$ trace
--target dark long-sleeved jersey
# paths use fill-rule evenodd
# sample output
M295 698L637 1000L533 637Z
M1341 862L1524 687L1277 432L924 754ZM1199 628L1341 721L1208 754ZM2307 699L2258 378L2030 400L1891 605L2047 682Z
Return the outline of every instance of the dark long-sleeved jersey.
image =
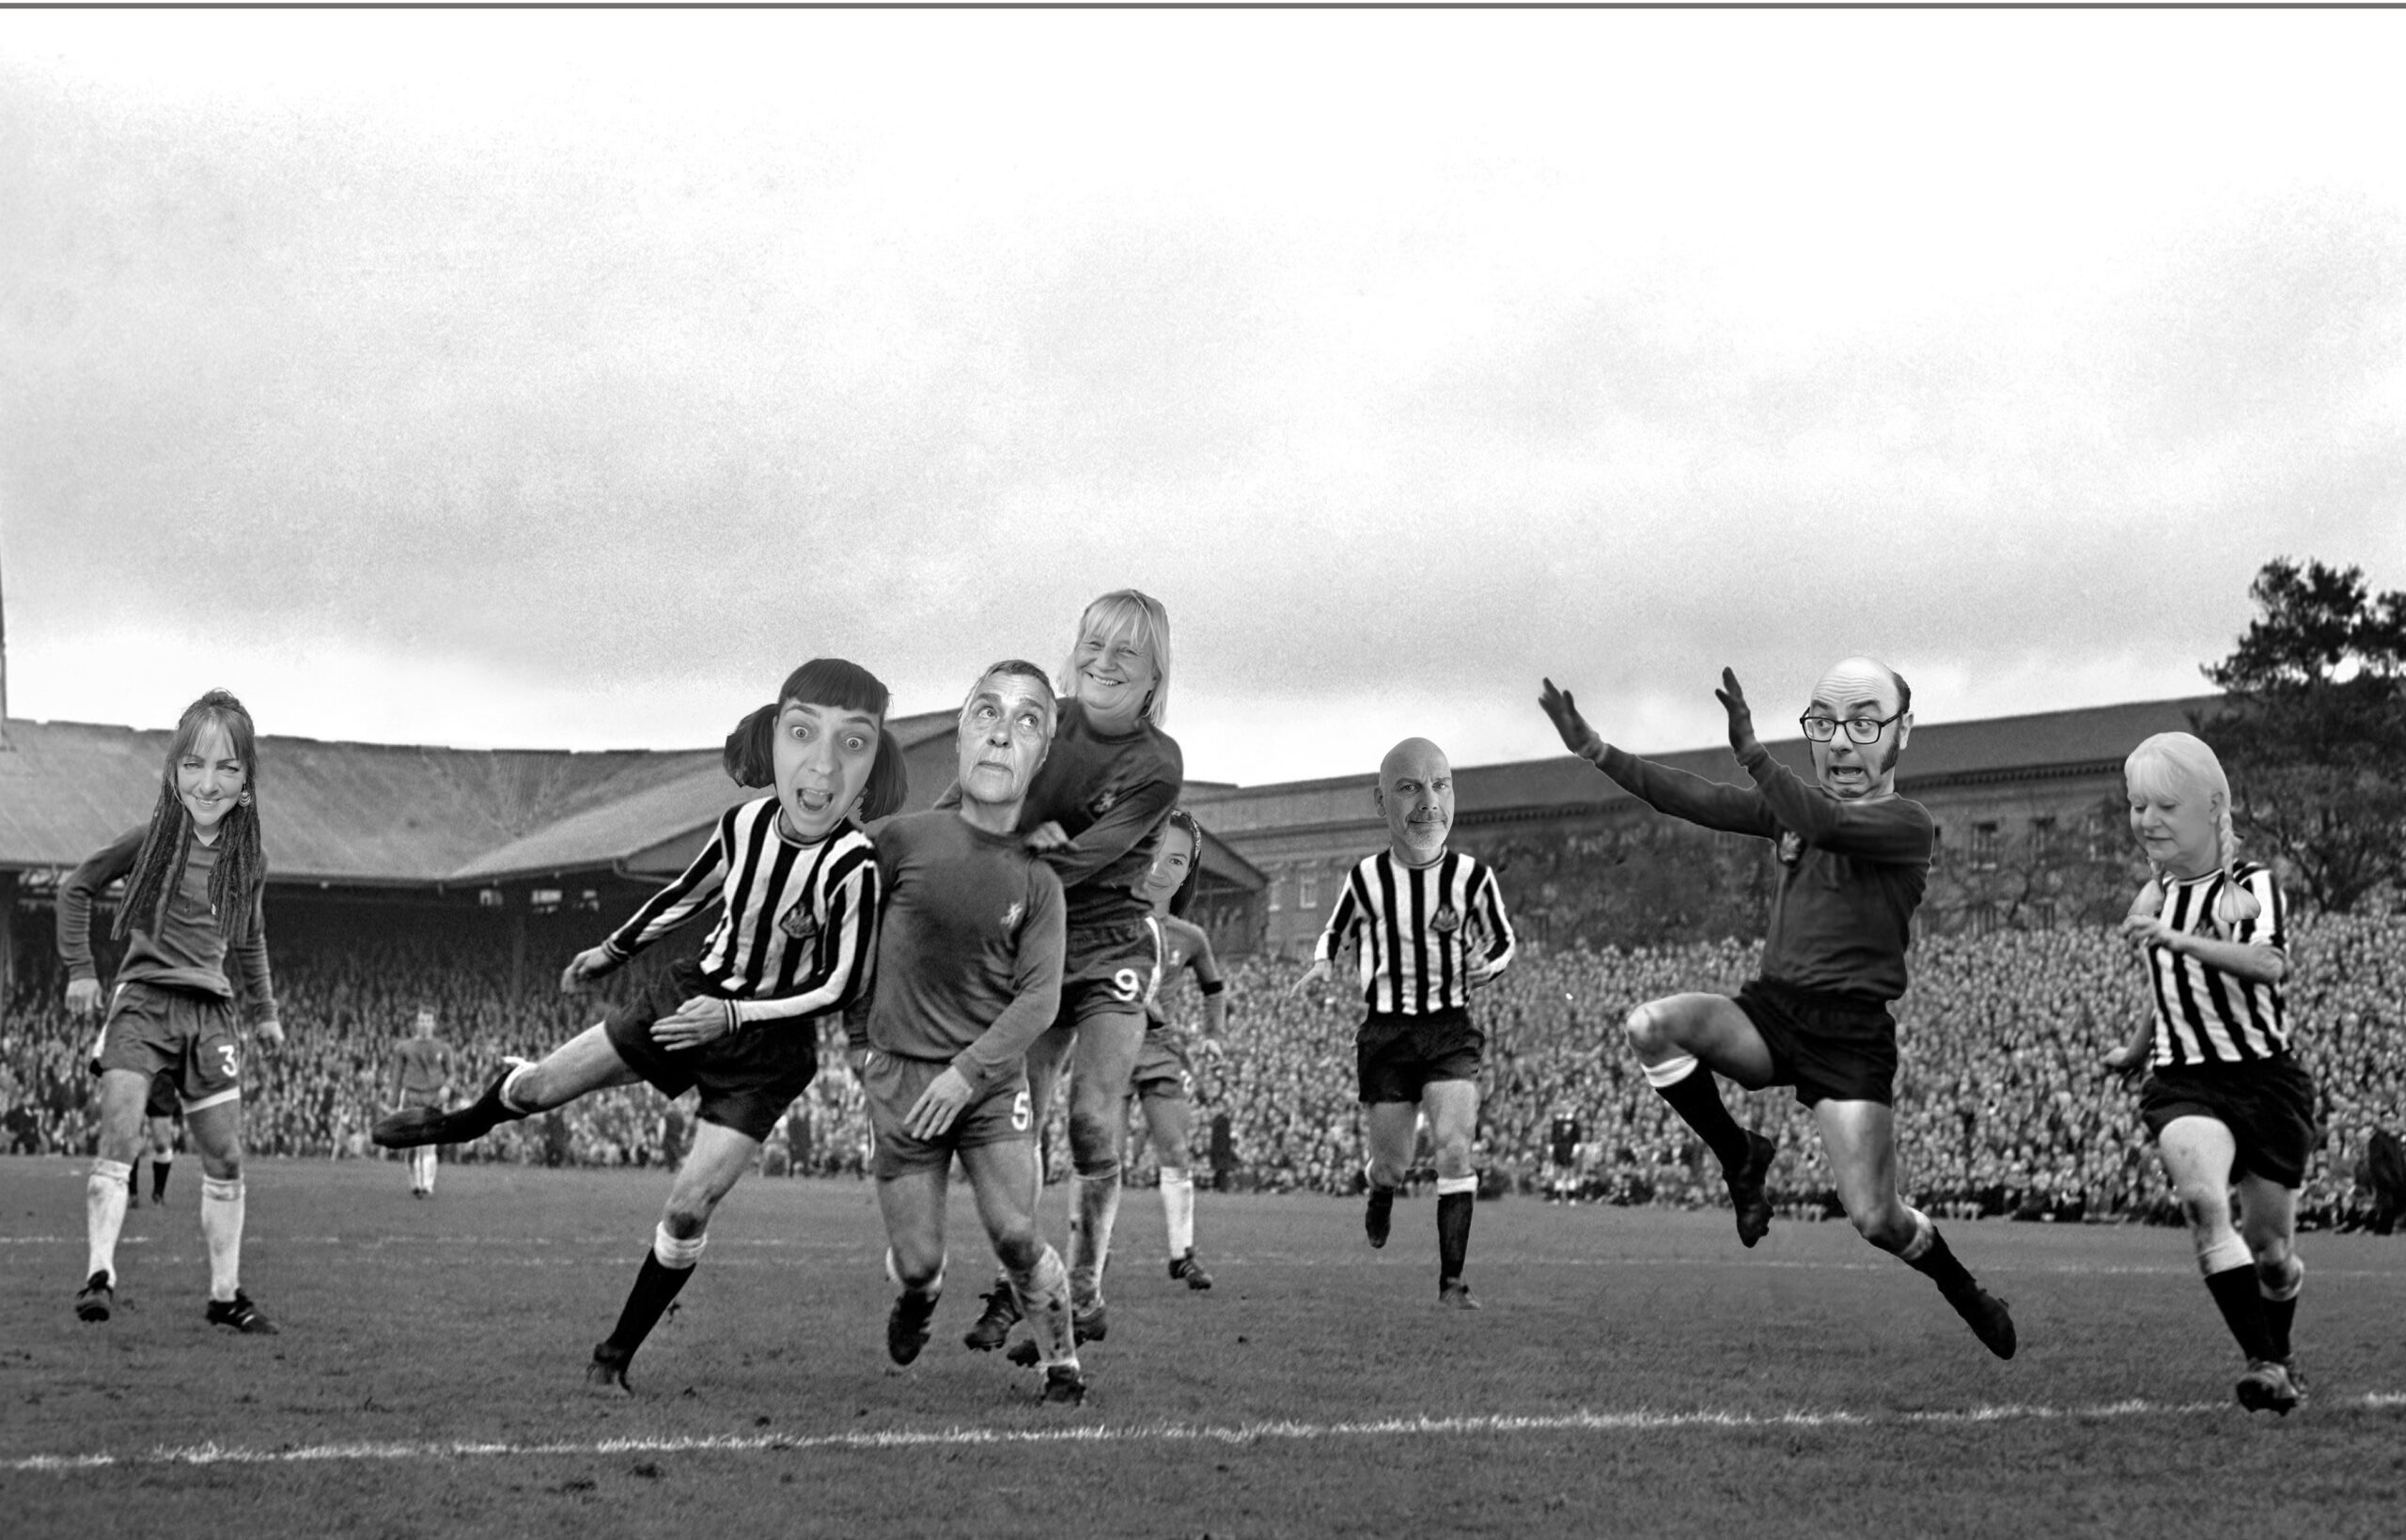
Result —
M626 959L691 917L716 896L724 908L703 948L699 970L711 991L728 1002L731 1019L739 1029L769 1022L789 1022L841 1009L856 995L868 972L874 944L880 878L872 846L861 829L846 821L817 843L800 844L781 832L777 799L769 796L736 806L723 815L709 844L679 878L649 899L602 943L616 958Z
M1046 863L1027 851L1019 833L994 834L975 828L956 812L941 810L894 818L875 836L884 886L871 991L846 1017L851 1044L907 1058L947 1061L982 1092L1010 1073L1058 1009L1063 966L1065 908L1060 880Z
M1148 723L1117 738L1101 735L1088 724L1082 702L1064 701L1055 739L1031 786L1019 820L1023 832L1056 821L1073 843L1044 857L1063 882L1070 929L1142 920L1151 910L1142 891L1151 862L1153 843L1182 788L1182 754L1174 740Z
M276 1011L267 957L262 898L255 893L246 900L254 907L242 941L232 948L232 977L227 968L228 946L210 903L209 888L218 856L218 848L191 839L180 881L158 914L135 917L128 928L128 946L116 976L118 983L144 982L199 992L242 1003L245 1019L253 1023L274 1019ZM59 954L70 979L98 977L90 938L90 920L96 901L110 884L132 872L147 832L147 826L131 830L76 867L60 884L56 901L56 938Z
M1868 801L1839 799L1798 777L1756 742L1740 761L1755 783L1752 789L1711 781L1604 746L1593 759L1601 770L1653 808L1704 827L1773 840L1783 872L1771 911L1760 972L1764 977L1809 990L1892 1001L1904 993L1911 919L1923 895L1935 839L1935 824L1921 804L1896 796Z

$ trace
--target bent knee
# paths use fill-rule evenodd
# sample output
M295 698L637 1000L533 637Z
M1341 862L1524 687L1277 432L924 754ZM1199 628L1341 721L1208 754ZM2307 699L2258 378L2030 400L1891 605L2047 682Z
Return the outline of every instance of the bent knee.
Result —
M1869 1204L1849 1211L1849 1220L1864 1240L1883 1251L1899 1252L1914 1238L1915 1228L1909 1209L1900 1203L1892 1201L1881 1204Z
M1031 1224L1006 1228L990 1237L998 1259L1009 1270L1023 1272L1034 1268L1041 1258L1043 1247Z
M680 1239L691 1239L704 1233L714 1206L710 1204L672 1200L664 1213L663 1223L670 1235Z
M1117 1147L1117 1119L1085 1109L1073 1110L1069 1121L1069 1136L1073 1152L1083 1157L1113 1154Z

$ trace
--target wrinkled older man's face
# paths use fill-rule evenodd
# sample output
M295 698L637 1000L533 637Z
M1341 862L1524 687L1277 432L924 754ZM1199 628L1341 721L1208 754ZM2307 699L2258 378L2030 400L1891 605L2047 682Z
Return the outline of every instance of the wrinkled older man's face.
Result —
M1437 745L1420 738L1399 742L1383 760L1375 798L1389 828L1392 853L1408 865L1428 865L1443 854L1454 815L1454 792L1449 762Z

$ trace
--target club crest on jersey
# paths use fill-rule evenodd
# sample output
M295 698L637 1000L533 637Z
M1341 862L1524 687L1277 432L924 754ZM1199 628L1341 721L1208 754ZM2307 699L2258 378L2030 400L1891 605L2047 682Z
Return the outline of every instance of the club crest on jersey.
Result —
M779 919L778 929L789 936L800 941L809 941L819 934L819 926L807 910L806 902L799 901Z
M1800 862L1804 848L1804 843L1800 835L1792 831L1783 830L1779 835L1775 847L1776 859L1784 865L1794 866Z
M1095 817L1099 817L1108 813L1117 801L1116 790L1106 787L1092 802L1092 811Z
M1450 934L1459 929L1461 924L1461 915L1448 904L1437 910L1431 921L1432 927L1441 934Z
M1001 923L1007 936L1015 931L1024 912L1024 902L1015 901L1004 912Z

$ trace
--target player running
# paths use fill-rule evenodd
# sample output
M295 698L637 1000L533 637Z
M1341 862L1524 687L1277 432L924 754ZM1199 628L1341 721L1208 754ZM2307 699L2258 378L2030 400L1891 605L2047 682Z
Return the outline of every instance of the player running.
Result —
M1215 1057L1222 1050L1226 1016L1226 987L1206 932L1185 918L1200 879L1201 832L1192 815L1173 810L1153 858L1145 891L1152 904L1159 959L1147 1001L1148 1032L1132 1078L1132 1089L1143 1112L1157 1167L1167 1237L1168 1276L1195 1291L1209 1290L1213 1283L1195 1252L1195 1190L1191 1163L1193 1067L1180 1035L1171 1026L1161 997L1181 969L1192 971L1202 1001L1202 1050Z
M1753 788L1718 784L1641 759L1604 743L1579 713L1570 694L1545 680L1540 703L1568 746L1652 808L1707 828L1773 840L1781 870L1758 975L1734 997L1692 992L1643 1003L1626 1019L1627 1035L1653 1087L1719 1156L1733 1200L1741 1243L1752 1248L1767 1234L1773 1208L1764 1189L1776 1146L1760 1133L1741 1128L1721 1103L1714 1072L1750 1090L1788 1083L1815 1116L1842 1205L1862 1237L1928 1276L1992 1353L2009 1360L2017 1342L2007 1304L1977 1285L1929 1218L1898 1194L1892 1088L1898 1057L1888 1003L1904 993L1910 922L1923 894L1936 834L1926 809L1895 794L1896 765L1912 728L1910 688L1892 669L1864 657L1837 662L1820 681L1802 722L1819 785L1805 783L1773 759L1755 736L1750 710L1732 671L1716 692L1727 714L1730 744Z
M450 1046L436 1035L437 1016L432 1004L420 1004L415 1014L412 1034L403 1039L396 1051L390 1104L397 1109L440 1109L451 1095L452 1057ZM438 1144L414 1146L409 1153L412 1195L419 1200L431 1197L438 1162Z
M1368 1143L1366 1234L1372 1248L1383 1247L1390 1234L1394 1198L1412 1166L1418 1123L1425 1115L1435 1149L1441 1306L1478 1309L1463 1278L1477 1183L1471 1158L1479 1103L1476 1081L1486 1040L1468 1012L1469 990L1492 980L1513 960L1515 941L1492 871L1467 853L1447 851L1455 796L1449 762L1434 742L1411 738L1396 745L1383 760L1373 800L1388 824L1389 845L1353 868L1315 949L1315 961L1289 994L1329 979L1340 947L1356 943L1367 1015L1357 1034L1357 1069Z
M1053 866L1065 889L1067 929L1061 1004L1055 1023L1028 1050L1027 1066L1037 1129L1041 1129L1062 1065L1070 1064L1069 1130L1075 1195L1069 1260L1075 1326L1080 1340L1101 1340L1108 1327L1101 1285L1120 1194L1127 1087L1145 1036L1144 994L1156 957L1144 885L1156 839L1183 786L1180 746L1158 725L1165 717L1171 679L1170 624L1160 601L1135 590L1118 590L1093 600L1084 614L1061 680L1062 704L1055 740L1020 812L1020 832ZM963 1343L979 1351L1000 1347L1017 1316L1008 1279L998 1279Z
M2146 960L2154 1009L2130 1040L2105 1054L2109 1066L2131 1073L2147 1068L2139 1107L2187 1220L2204 1282L2248 1363L2235 1394L2247 1409L2289 1412L2306 1397L2290 1335L2304 1269L2293 1248L2297 1195L2318 1139L2315 1081L2292 1053L2281 987L2289 974L2284 898L2269 868L2236 859L2227 780L2211 746L2188 733L2164 733L2145 739L2125 762L2131 824L2154 874L2120 927ZM2241 1216L2235 1229L2229 1194L2237 1185Z
M163 1206L176 1156L181 1120L180 1098L174 1073L163 1070L151 1076L143 1112L148 1148L152 1163L151 1206ZM130 1206L138 1194L138 1159L141 1152L137 1149L135 1160L129 1162L128 1199Z
M405 1109L374 1125L374 1143L393 1149L471 1142L501 1124L558 1107L596 1090L645 1081L673 1097L698 1088L697 1128L616 1329L594 1351L586 1377L595 1387L626 1393L628 1364L699 1262L711 1213L753 1162L779 1117L815 1076L820 1020L846 1007L865 980L872 953L879 879L871 846L857 824L891 814L907 794L900 749L883 727L888 691L869 672L845 660L817 659L792 672L774 703L749 714L727 738L723 761L737 785L771 793L727 810L695 862L600 944L577 955L563 971L562 991L577 994L717 899L722 910L699 954L538 1062L509 1060L476 1102L454 1110Z
M206 1319L245 1334L273 1334L277 1330L238 1284L245 1209L242 1135L241 1046L232 1009L238 991L255 1040L271 1048L282 1042L266 949L262 897L266 873L257 805L258 762L253 720L232 693L213 689L185 709L169 742L158 801L148 826L134 828L82 863L61 883L56 900L56 942L67 972L66 1005L71 1016L89 1017L102 1000L88 930L93 904L113 880L127 879L114 930L127 944L89 1067L100 1080L99 1148L87 1180L88 1278L74 1300L78 1319L96 1324L113 1316L117 1278L115 1256L155 1076L171 1076L204 1173L199 1216L211 1274Z
M945 1200L949 1168L958 1154L1021 1314L1032 1323L1047 1403L1079 1404L1086 1391L1072 1339L1067 1268L1036 1229L1036 1130L1023 1059L1028 1045L1051 1025L1060 1001L1065 908L1060 880L1017 832L1021 806L1053 736L1057 704L1040 667L1012 659L988 668L963 703L957 735L959 806L895 818L875 835L883 888L872 993L848 1014L849 1037L875 1133L876 1190L889 1242L887 1269L900 1290L887 1321L887 1349L897 1364L912 1363L924 1346L944 1283Z

